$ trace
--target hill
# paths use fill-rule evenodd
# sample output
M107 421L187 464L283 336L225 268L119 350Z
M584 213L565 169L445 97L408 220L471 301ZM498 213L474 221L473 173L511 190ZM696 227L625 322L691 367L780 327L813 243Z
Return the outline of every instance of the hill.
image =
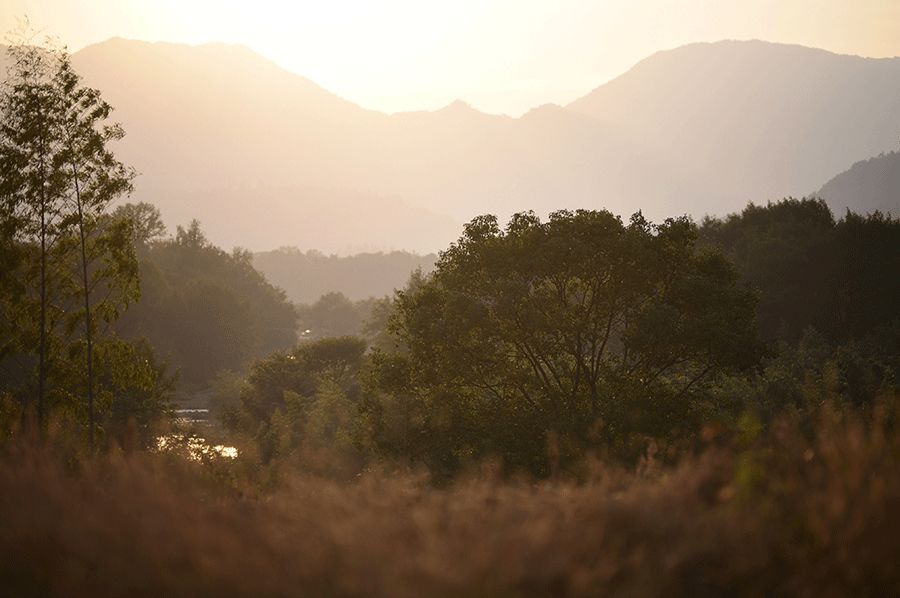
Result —
M378 298L392 294L394 290L405 286L412 272L418 268L426 272L431 270L437 258L434 254L420 255L398 251L387 253L364 253L343 257L327 255L317 251L302 252L295 248L281 248L273 251L256 253L253 257L253 265L272 283L284 290L291 301L298 304L313 303L326 293L339 292L351 300L358 301L374 297Z
M439 111L387 114L364 109L242 47L220 44L194 46L113 39L78 51L72 59L88 83L101 89L128 133L117 153L141 172L134 199L158 204L171 226L199 216L211 240L223 246L241 245L259 251L287 245L342 254L397 249L428 253L446 247L473 215L490 212L504 218L514 211L604 207L625 216L640 208L652 220L680 213L726 215L753 201L804 195L850 163L894 148L900 123L900 59L871 59L836 55L825 51L755 41L696 44L653 55L616 79L567 106L543 105L518 118L485 114L458 100Z
M803 196L849 164L894 147L900 125L900 59L872 59L832 54L823 50L754 41L726 41L709 44L695 44L651 56L625 74L567 106L616 127L630 139L639 140L645 151L676 167L682 178L670 181L671 212L724 214L748 200L762 202L787 196ZM865 212L865 204L854 203L853 208Z
M837 215L844 213L849 206L864 206L866 211L880 211L900 216L900 152L891 152L856 163L848 170L836 176L823 186L816 195L823 198Z

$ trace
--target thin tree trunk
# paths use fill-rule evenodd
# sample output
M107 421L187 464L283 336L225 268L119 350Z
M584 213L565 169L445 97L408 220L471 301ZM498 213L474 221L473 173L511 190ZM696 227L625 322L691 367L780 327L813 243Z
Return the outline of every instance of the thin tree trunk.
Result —
M42 434L44 421L44 400L47 370L46 323L47 302L46 295L47 258L46 235L47 224L46 219L46 192L42 184L41 197L41 206L40 210L41 224L40 235L41 239L40 262L40 308L39 373L37 405L39 434Z
M85 332L87 356L86 362L87 372L88 411L89 419L89 443L91 454L95 450L95 425L93 371L93 340L88 271L83 208L80 193L80 187L76 163L72 162L72 168L78 216L78 223L80 240L83 292L85 315Z

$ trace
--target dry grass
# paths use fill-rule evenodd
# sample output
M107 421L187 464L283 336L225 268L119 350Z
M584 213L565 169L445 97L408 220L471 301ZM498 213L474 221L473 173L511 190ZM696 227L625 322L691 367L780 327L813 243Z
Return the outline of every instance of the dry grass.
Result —
M107 457L73 470L45 452L9 450L0 469L0 576L3 595L122 596L272 595L323 596L509 596L900 595L900 442L880 429L830 416L812 440L805 440L790 423L776 428L769 438L746 450L716 449L673 470L649 475L601 470L585 483L504 481L488 473L468 477L447 488L432 488L423 477L371 473L351 483L296 476L269 493L244 493L209 476L204 467L158 456Z

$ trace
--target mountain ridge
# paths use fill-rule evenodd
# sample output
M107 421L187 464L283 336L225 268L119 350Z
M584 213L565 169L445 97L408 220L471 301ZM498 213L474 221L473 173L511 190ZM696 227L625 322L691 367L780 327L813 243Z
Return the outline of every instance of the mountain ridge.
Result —
M862 201L873 210L900 217L900 151L892 151L856 163L827 182L815 195L824 199L832 206L837 215L842 215L844 210L850 207L852 203Z
M240 45L133 42L119 37L75 52L73 62L88 84L100 88L129 134L116 151L142 173L134 198L159 204L169 226L197 217L207 222L209 238L218 243L259 249L289 245L345 254L354 247L403 249L425 253L441 249L458 236L461 223L488 211L502 218L527 208L542 213L564 208L607 208L626 217L640 208L652 220L679 214L723 214L738 210L747 203L803 195L855 162L894 147L891 131L900 129L900 59L869 59L792 45L737 41L691 44L651 55L618 77L565 106L543 104L517 117L483 113L460 99L434 111L386 113L366 109Z

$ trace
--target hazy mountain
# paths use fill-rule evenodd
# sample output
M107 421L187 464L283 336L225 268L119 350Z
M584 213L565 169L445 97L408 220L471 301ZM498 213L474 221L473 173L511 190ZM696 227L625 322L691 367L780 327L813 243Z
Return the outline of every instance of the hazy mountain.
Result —
M649 201L669 199L673 211L723 213L748 200L763 201L788 195L803 196L850 163L895 147L900 126L900 60L845 56L808 48L755 41L743 42L726 41L712 44L696 44L653 55L623 75L569 105L569 109L587 114L616 128L650 154L676 166L683 178L673 183L671 193L662 192Z
M824 199L838 216L842 215L848 207L864 206L865 210L870 212L877 210L895 215L900 215L900 152L891 152L863 161L857 162L848 170L836 176L823 186L816 195Z
M740 209L745 203L808 193L848 164L894 147L900 124L900 59L878 60L840 56L817 50L756 42L699 44L656 54L567 107L543 105L518 118L484 114L459 101L437 111L389 115L363 109L278 66L244 47L215 44L192 46L113 39L76 52L73 61L88 83L101 89L128 133L117 153L141 172L135 198L159 204L169 225L199 216L211 240L224 246L241 245L258 250L287 245L344 253L378 249L438 250L459 235L461 223L480 213L492 212L504 217L515 210L606 207L626 215L639 208L654 220L674 214L722 214Z
M289 244L329 251L345 252L389 248L431 249L436 239L445 244L459 233L458 222L406 203L385 189L373 186L357 173L371 152L370 142L360 143L361 132L370 132L389 119L385 115L365 110L326 91L306 79L287 72L245 47L213 44L194 47L113 39L78 51L72 59L89 84L100 87L128 132L119 154L141 172L136 197L159 205L168 223L184 222L193 217L200 218L211 239L226 246L239 245L260 249Z

